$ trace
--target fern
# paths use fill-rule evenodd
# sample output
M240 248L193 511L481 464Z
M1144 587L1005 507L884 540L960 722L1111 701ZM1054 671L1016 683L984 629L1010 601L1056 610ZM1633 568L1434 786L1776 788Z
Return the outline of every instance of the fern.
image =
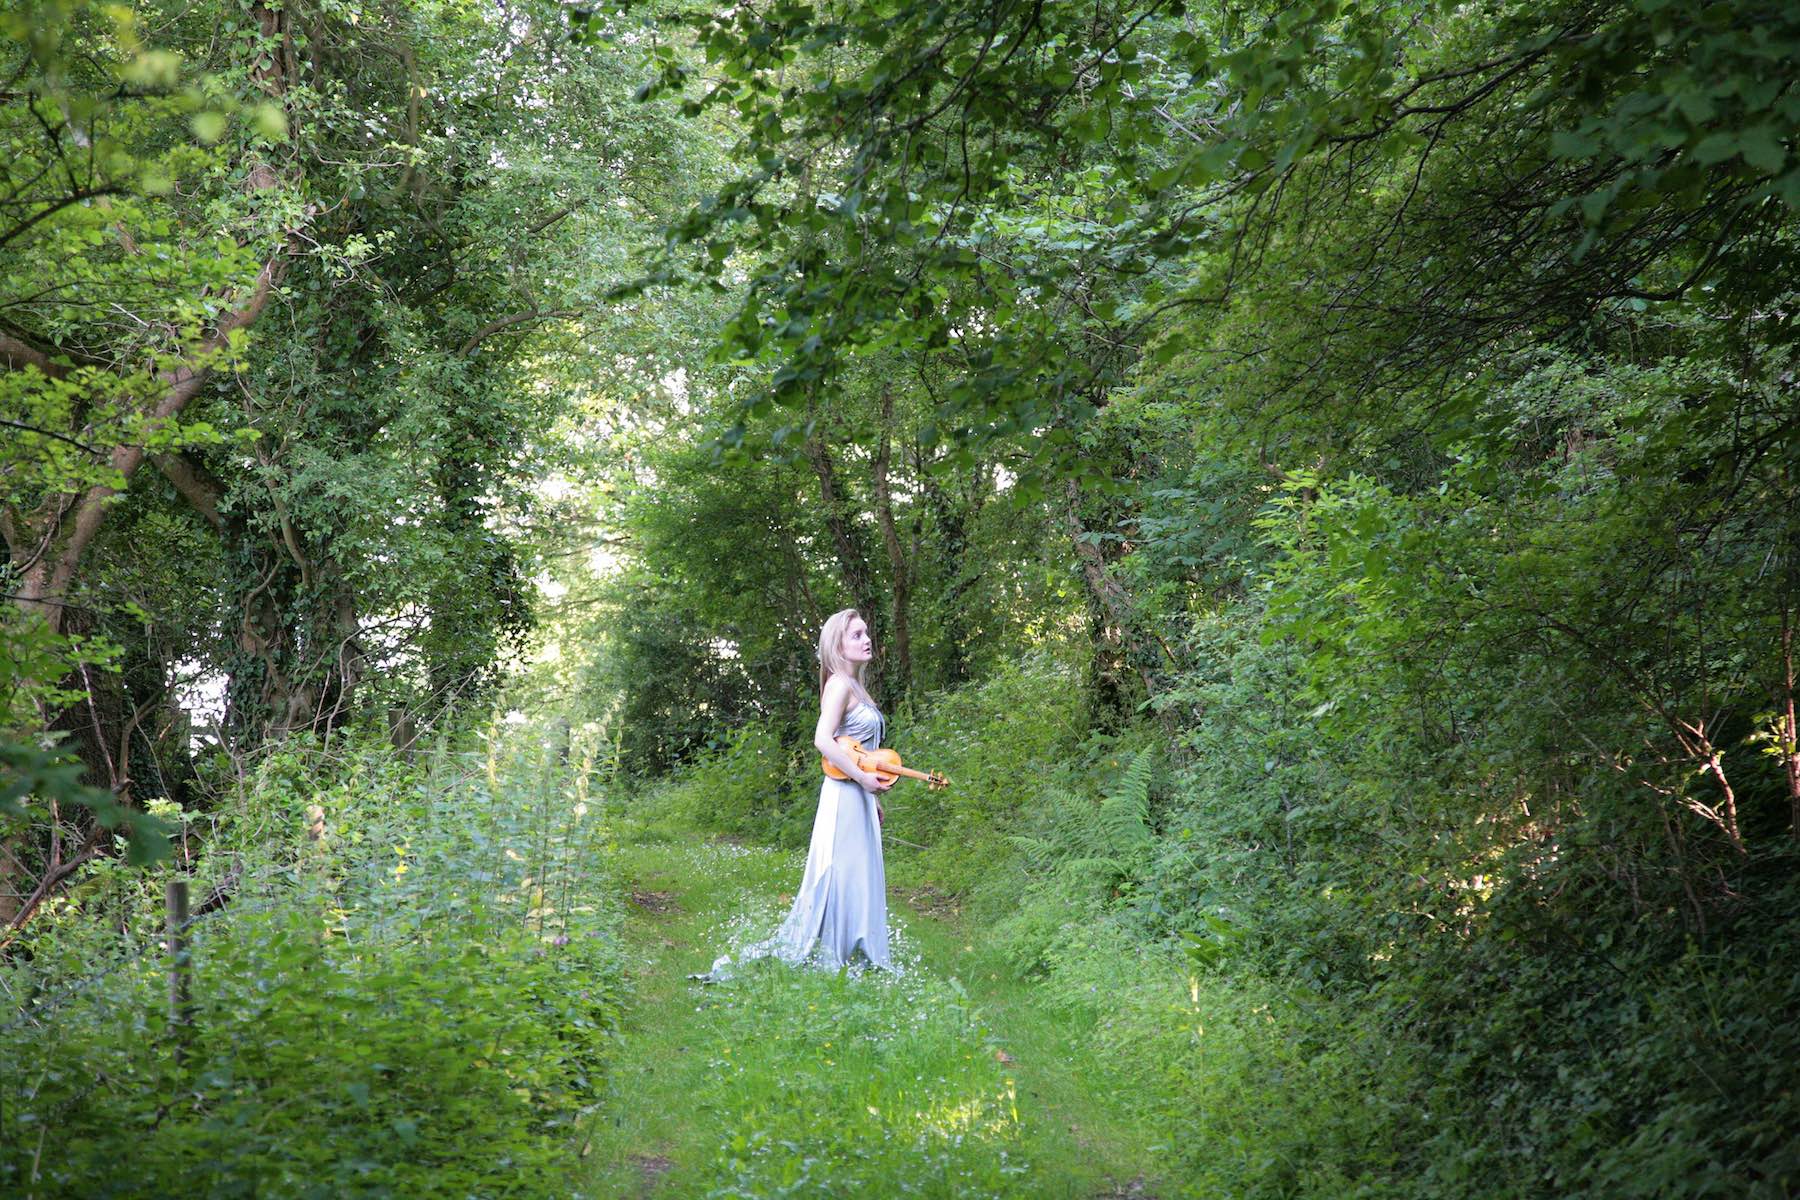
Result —
M1060 878L1076 892L1097 888L1107 891L1144 872L1154 838L1149 816L1149 791L1157 763L1149 751L1137 753L1098 803L1058 786L1047 789L1039 796L1035 833L1016 835L1011 840L1023 850L1031 867Z
M1153 839L1149 816L1149 789L1156 763L1150 751L1144 750L1138 752L1099 807L1099 824L1109 850L1119 857L1135 858L1149 849Z
M1091 819L1091 804L1085 799L1061 787L1052 787L1040 794L1035 812L1036 822L1042 830L1041 834L1012 836L1011 840L1025 851L1028 862L1035 867L1048 867L1071 854L1092 848L1087 832Z

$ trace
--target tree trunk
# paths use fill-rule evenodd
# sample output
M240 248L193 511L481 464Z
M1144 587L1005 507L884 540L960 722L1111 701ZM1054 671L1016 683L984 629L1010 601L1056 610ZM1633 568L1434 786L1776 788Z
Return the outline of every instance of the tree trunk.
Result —
M940 593L943 613L943 683L955 685L971 679L970 649L974 635L964 598L981 574L981 563L971 562L968 552L971 527L991 489L991 472L986 464L976 464L970 471L966 495L958 496L932 478L923 454L914 449L915 472L938 534L936 565L944 582Z
M816 435L806 443L807 456L819 481L824 518L838 558L841 576L853 602L869 627L872 640L881 648L886 631L879 593L866 548L866 532L855 518L854 509L840 484L829 448L822 436ZM888 675L879 657L872 666L870 683L878 689Z
M84 490L51 496L31 515L7 512L5 525L19 579L13 599L24 611L40 615L59 633L63 627L66 601L82 558L101 527L108 508L148 458L141 443L113 446L107 454L110 467L123 480L120 488L97 484ZM205 385L211 374L213 360L227 348L232 334L256 322L285 272L285 247L278 247L261 269L239 307L224 312L211 332L191 347L182 363L157 375L157 391L142 413L154 427L174 420ZM53 378L66 378L67 372L50 353L9 336L5 356L9 369L34 369ZM286 92L281 55L265 55L251 74L265 93L278 99ZM252 193L272 191L281 180L273 165L260 161L249 168L244 186ZM251 10L265 37L275 41L286 37L282 12L259 5Z
M110 481L47 496L31 513L0 504L0 528L16 578L10 599L22 612L40 617L54 633L69 632L79 619L70 603L86 556L114 504L150 456L139 433L134 442L96 448L111 469ZM233 334L256 323L285 273L287 245L276 245L246 290L237 297L210 295L203 299L220 314L210 330L185 347L178 364L159 372L143 393L138 413L145 431L169 426L206 386L216 362L229 349ZM110 788L122 803L130 803L130 747L142 710L133 708L124 679L83 668L65 684L86 694L51 720L52 727L69 730L71 746L86 766L89 783ZM17 925L87 857L107 852L111 842L96 835L70 858L62 854L61 831L54 813L47 832L31 831L7 844L0 856L0 906ZM284 11L257 2L249 9L263 39L282 46L283 53L260 53L249 76L264 93L279 104L286 93L292 55ZM15 331L0 341L0 363L7 371L32 371L62 382L71 374L54 347L33 346ZM21 899L24 865L20 856L38 836L47 837L50 851L30 895ZM251 194L273 192L283 181L274 164L262 160L248 164L242 187ZM79 428L71 431L78 443L91 443L92 434ZM200 510L216 527L219 513ZM104 369L104 364L86 364L87 369Z
M1790 828L1795 838L1800 838L1800 720L1796 711L1796 675L1794 653L1794 611L1783 596L1781 620L1781 653L1782 685L1777 695L1779 740L1790 805Z
M873 478L877 517L889 560L892 594L891 617L894 670L889 677L896 685L890 699L897 700L911 689L913 678L909 624L910 573L905 553L896 529L889 483L890 455L890 429L893 411L893 389L883 389L879 443L873 466Z
M1113 575L1100 547L1083 524L1080 515L1080 492L1073 480L1066 482L1066 521L1074 550L1081 567L1092 616L1097 618L1102 643L1115 649L1117 666L1112 670L1115 677L1127 668L1138 677L1147 698L1154 699L1160 692L1155 676L1160 657L1159 647L1137 618L1131 597Z

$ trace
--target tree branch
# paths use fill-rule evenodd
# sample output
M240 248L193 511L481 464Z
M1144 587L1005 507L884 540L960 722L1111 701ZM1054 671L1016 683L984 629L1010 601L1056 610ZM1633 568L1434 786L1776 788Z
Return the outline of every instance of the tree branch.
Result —
M105 457L105 451L60 433L32 425L0 417L0 424L23 431L64 442L97 457Z
M185 499L217 530L224 530L224 522L219 510L219 505L223 498L224 488L202 464L184 454L160 454L151 456L151 461Z
M552 225L573 214L577 210L573 205L555 213L527 229L525 235L530 236L540 233Z
M537 320L570 319L583 315L584 309L564 309L545 311L533 310L497 319L480 328L464 342L458 351L459 356L467 356L486 338L511 327Z
M36 368L47 377L59 379L66 377L66 369L53 361L46 352L4 332L0 332L0 360L10 369Z
M0 247L21 236L40 221L70 205L84 200L101 196L123 194L124 188L117 186L109 185L103 187L77 190L48 205L30 217L16 223L0 237Z

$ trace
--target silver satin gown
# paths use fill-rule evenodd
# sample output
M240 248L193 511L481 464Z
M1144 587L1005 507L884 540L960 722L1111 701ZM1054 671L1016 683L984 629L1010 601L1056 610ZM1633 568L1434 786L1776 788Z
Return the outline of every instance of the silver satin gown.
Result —
M773 956L791 963L813 962L831 969L848 965L859 951L874 966L892 971L886 920L885 873L876 799L856 783L827 777L823 783L802 881L786 919L772 937L737 951L736 963ZM835 736L850 735L870 750L879 749L886 722L876 706L860 700L848 708ZM703 979L718 980L730 977L733 955L720 957Z

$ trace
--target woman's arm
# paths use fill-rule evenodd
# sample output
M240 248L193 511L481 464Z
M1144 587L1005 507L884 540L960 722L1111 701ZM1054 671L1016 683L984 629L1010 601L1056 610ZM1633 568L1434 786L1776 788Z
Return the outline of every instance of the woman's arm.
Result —
M846 681L834 675L827 683L821 695L820 717L815 730L814 744L823 757L839 768L853 781L871 793L883 791L892 786L894 779L876 775L860 768L847 750L835 741L835 731L841 724L849 703L851 685Z

